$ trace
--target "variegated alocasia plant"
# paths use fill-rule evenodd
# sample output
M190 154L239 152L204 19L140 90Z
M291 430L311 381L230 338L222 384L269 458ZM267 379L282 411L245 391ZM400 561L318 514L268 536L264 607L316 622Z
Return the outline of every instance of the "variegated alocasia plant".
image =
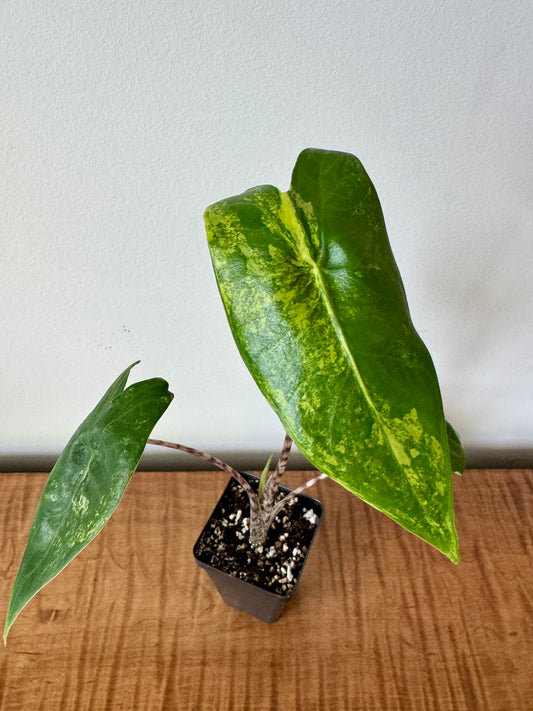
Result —
M283 423L287 433L278 465L271 475L266 464L257 493L235 469L215 457L187 446L147 438L172 399L166 381L156 378L125 387L132 365L119 376L70 440L51 473L41 496L9 603L3 638L24 606L94 538L114 512L148 442L191 453L232 474L246 490L250 501L250 543L261 545L274 518L290 498L327 475L457 562L458 542L454 524L451 473L464 471L464 456L458 436L444 418L439 387L430 356L411 323L403 286L390 248L377 195L359 160L349 154L309 149L298 157L289 192L281 193L273 186L262 186L210 206L205 215L210 251L222 299L238 348L253 377ZM276 498L293 439L320 474L281 500Z

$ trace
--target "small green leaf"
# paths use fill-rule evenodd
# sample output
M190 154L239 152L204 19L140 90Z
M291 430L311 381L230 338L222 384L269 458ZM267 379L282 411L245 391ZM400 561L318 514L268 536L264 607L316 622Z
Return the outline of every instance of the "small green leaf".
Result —
M450 456L452 472L461 476L464 471L466 462L464 450L463 450L459 436L455 430L450 424L449 422L446 422L447 434Z
M10 628L17 616L34 595L49 582L99 533L116 508L137 465L153 427L169 405L173 397L165 381L158 378L142 381L125 388L133 364L119 376L71 438L49 476L40 499L30 531L28 541L12 591L4 631L4 644Z
M264 489L266 485L268 478L268 474L273 456L272 454L268 460L265 466L261 475L259 484L258 493L258 497L260 502L262 502Z

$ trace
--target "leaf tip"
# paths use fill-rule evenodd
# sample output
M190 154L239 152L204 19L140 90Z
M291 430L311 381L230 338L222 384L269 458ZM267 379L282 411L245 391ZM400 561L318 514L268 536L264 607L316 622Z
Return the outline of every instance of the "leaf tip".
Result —
M11 624L9 621L9 616L6 620L4 629L3 634L3 642L5 648L7 644L7 639Z
M448 558L452 562L457 565L460 561L460 553L458 540L456 534L450 546L447 549L442 551Z
M448 555L448 557L452 563L456 564L455 565L459 564L460 560L460 555L458 550L456 550Z

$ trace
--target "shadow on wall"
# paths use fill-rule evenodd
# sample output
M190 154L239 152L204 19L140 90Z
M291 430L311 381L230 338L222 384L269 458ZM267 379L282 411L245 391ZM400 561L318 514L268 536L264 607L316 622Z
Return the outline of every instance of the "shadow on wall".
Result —
M467 469L533 468L533 448L505 448L495 449L483 447L466 447ZM190 456L173 452L171 453L147 453L142 457L139 467L139 471L198 471L212 469L207 464ZM0 457L0 473L15 472L49 472L58 457L36 455L32 456L14 455L7 455ZM239 470L252 471L261 470L272 452L217 452L215 454ZM288 470L312 470L313 468L301 454L295 453L290 456Z
M479 448L466 448L467 468L475 469L490 468L533 468L533 448L507 448L503 449Z

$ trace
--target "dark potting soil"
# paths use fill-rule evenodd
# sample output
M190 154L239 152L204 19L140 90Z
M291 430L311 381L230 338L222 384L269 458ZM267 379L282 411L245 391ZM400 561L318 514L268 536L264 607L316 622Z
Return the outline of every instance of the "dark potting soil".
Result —
M284 595L290 594L297 581L322 512L321 505L305 496L295 496L278 515L269 530L265 544L253 549L249 542L249 507L248 496L235 479L231 479L228 486L195 546L195 554L201 562L272 592ZM258 480L246 476L252 487L257 490ZM276 501L284 495L280 492Z

